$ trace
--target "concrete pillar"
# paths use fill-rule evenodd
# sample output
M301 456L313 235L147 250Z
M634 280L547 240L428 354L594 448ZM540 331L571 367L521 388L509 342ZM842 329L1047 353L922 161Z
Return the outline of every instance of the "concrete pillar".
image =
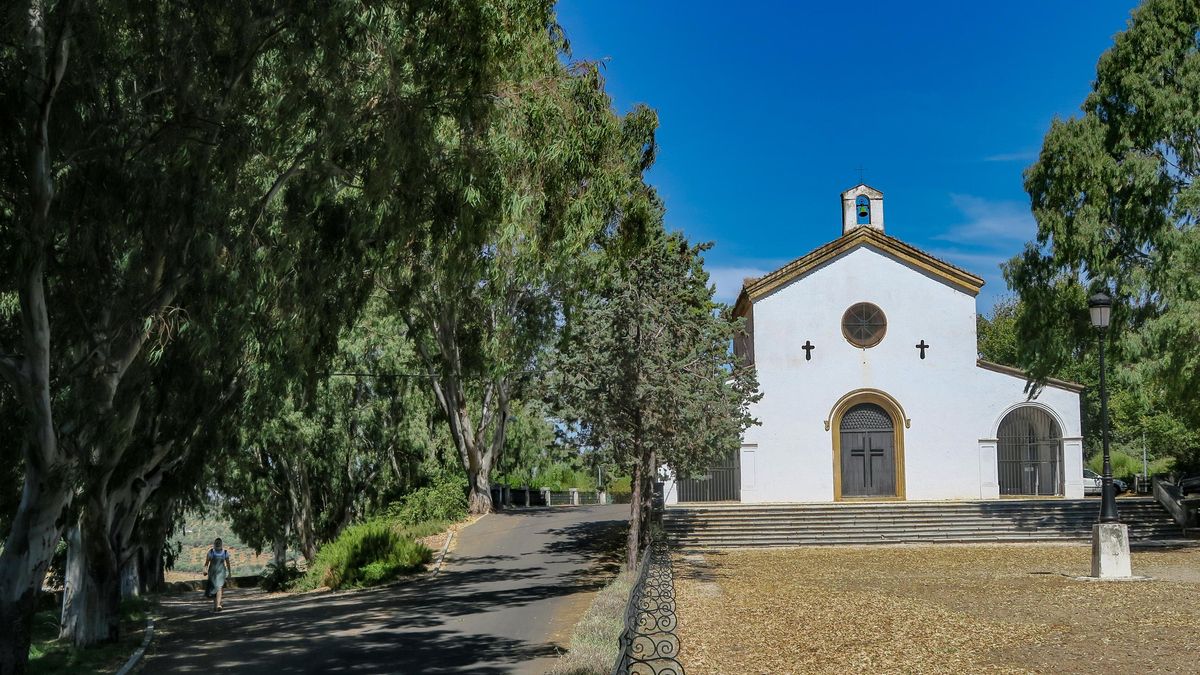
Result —
M531 506L530 490L528 485L523 487L525 498L525 506L527 507Z
M546 505L549 506L551 505L550 488L542 488L541 491Z
M672 471L671 473L668 468L664 467L666 471L666 475L661 478L664 482L665 503L669 505L678 503L677 485Z
M571 497L571 504L578 506L580 503L579 497L579 493L577 488L570 488L569 490Z
M979 456L980 496L983 499L1000 499L1000 489L998 483L998 461L997 450L998 440L994 438L979 439Z
M1063 465L1063 474L1065 478L1064 495L1067 499L1082 499L1084 495L1082 480L1083 472L1083 437L1068 437L1063 439L1064 460Z

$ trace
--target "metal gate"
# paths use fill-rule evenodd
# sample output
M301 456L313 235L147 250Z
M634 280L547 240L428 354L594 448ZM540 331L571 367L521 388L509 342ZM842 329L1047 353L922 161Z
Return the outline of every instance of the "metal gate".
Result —
M735 450L714 465L709 467L706 473L696 478L681 479L677 482L678 498L680 502L697 502L740 501L740 450Z
M998 473L1000 493L1004 495L1024 495L1055 496L1063 494L1062 443L1061 433L1057 422L1044 410L1031 406L1024 406L1011 411L1001 422L998 432Z

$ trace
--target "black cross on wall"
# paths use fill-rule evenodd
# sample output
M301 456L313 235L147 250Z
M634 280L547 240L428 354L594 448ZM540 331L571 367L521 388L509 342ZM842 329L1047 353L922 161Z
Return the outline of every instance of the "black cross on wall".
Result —
M915 347L920 350L920 358L925 359L926 357L925 350L931 347L927 345L923 339Z
M802 348L805 352L806 356L806 361L811 360L811 353L815 346L811 344L810 340L806 340L806 341Z

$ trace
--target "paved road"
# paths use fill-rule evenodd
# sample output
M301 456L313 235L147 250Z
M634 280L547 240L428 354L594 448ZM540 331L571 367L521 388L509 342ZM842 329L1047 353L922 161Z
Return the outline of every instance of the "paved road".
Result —
M530 510L491 514L461 532L457 546L440 575L382 589L313 596L267 598L257 591L231 591L224 612L214 615L199 593L165 602L165 636L156 643L142 673L268 673L276 675L299 673L475 673L544 673L568 639L572 625L584 612L592 594L618 565L613 556L629 506L615 505Z

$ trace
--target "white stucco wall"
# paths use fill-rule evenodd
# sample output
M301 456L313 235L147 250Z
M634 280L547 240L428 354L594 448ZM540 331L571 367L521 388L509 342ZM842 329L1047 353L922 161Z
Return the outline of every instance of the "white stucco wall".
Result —
M754 303L753 354L763 398L753 409L761 424L746 431L742 448L742 502L829 501L834 499L833 429L824 428L838 400L855 389L883 390L900 404L911 423L904 431L905 493L908 500L973 499L996 497L996 426L1006 410L1026 400L1024 379L977 367L976 298L873 247L864 245L840 256ZM1036 399L1059 419L1065 441L1066 497L1082 496L1082 465L1078 393L1046 387ZM857 302L872 302L887 316L887 334L877 346L863 350L852 345L842 336L841 319L845 310ZM816 346L809 361L800 347L808 339ZM915 345L923 339L930 346L923 361Z

